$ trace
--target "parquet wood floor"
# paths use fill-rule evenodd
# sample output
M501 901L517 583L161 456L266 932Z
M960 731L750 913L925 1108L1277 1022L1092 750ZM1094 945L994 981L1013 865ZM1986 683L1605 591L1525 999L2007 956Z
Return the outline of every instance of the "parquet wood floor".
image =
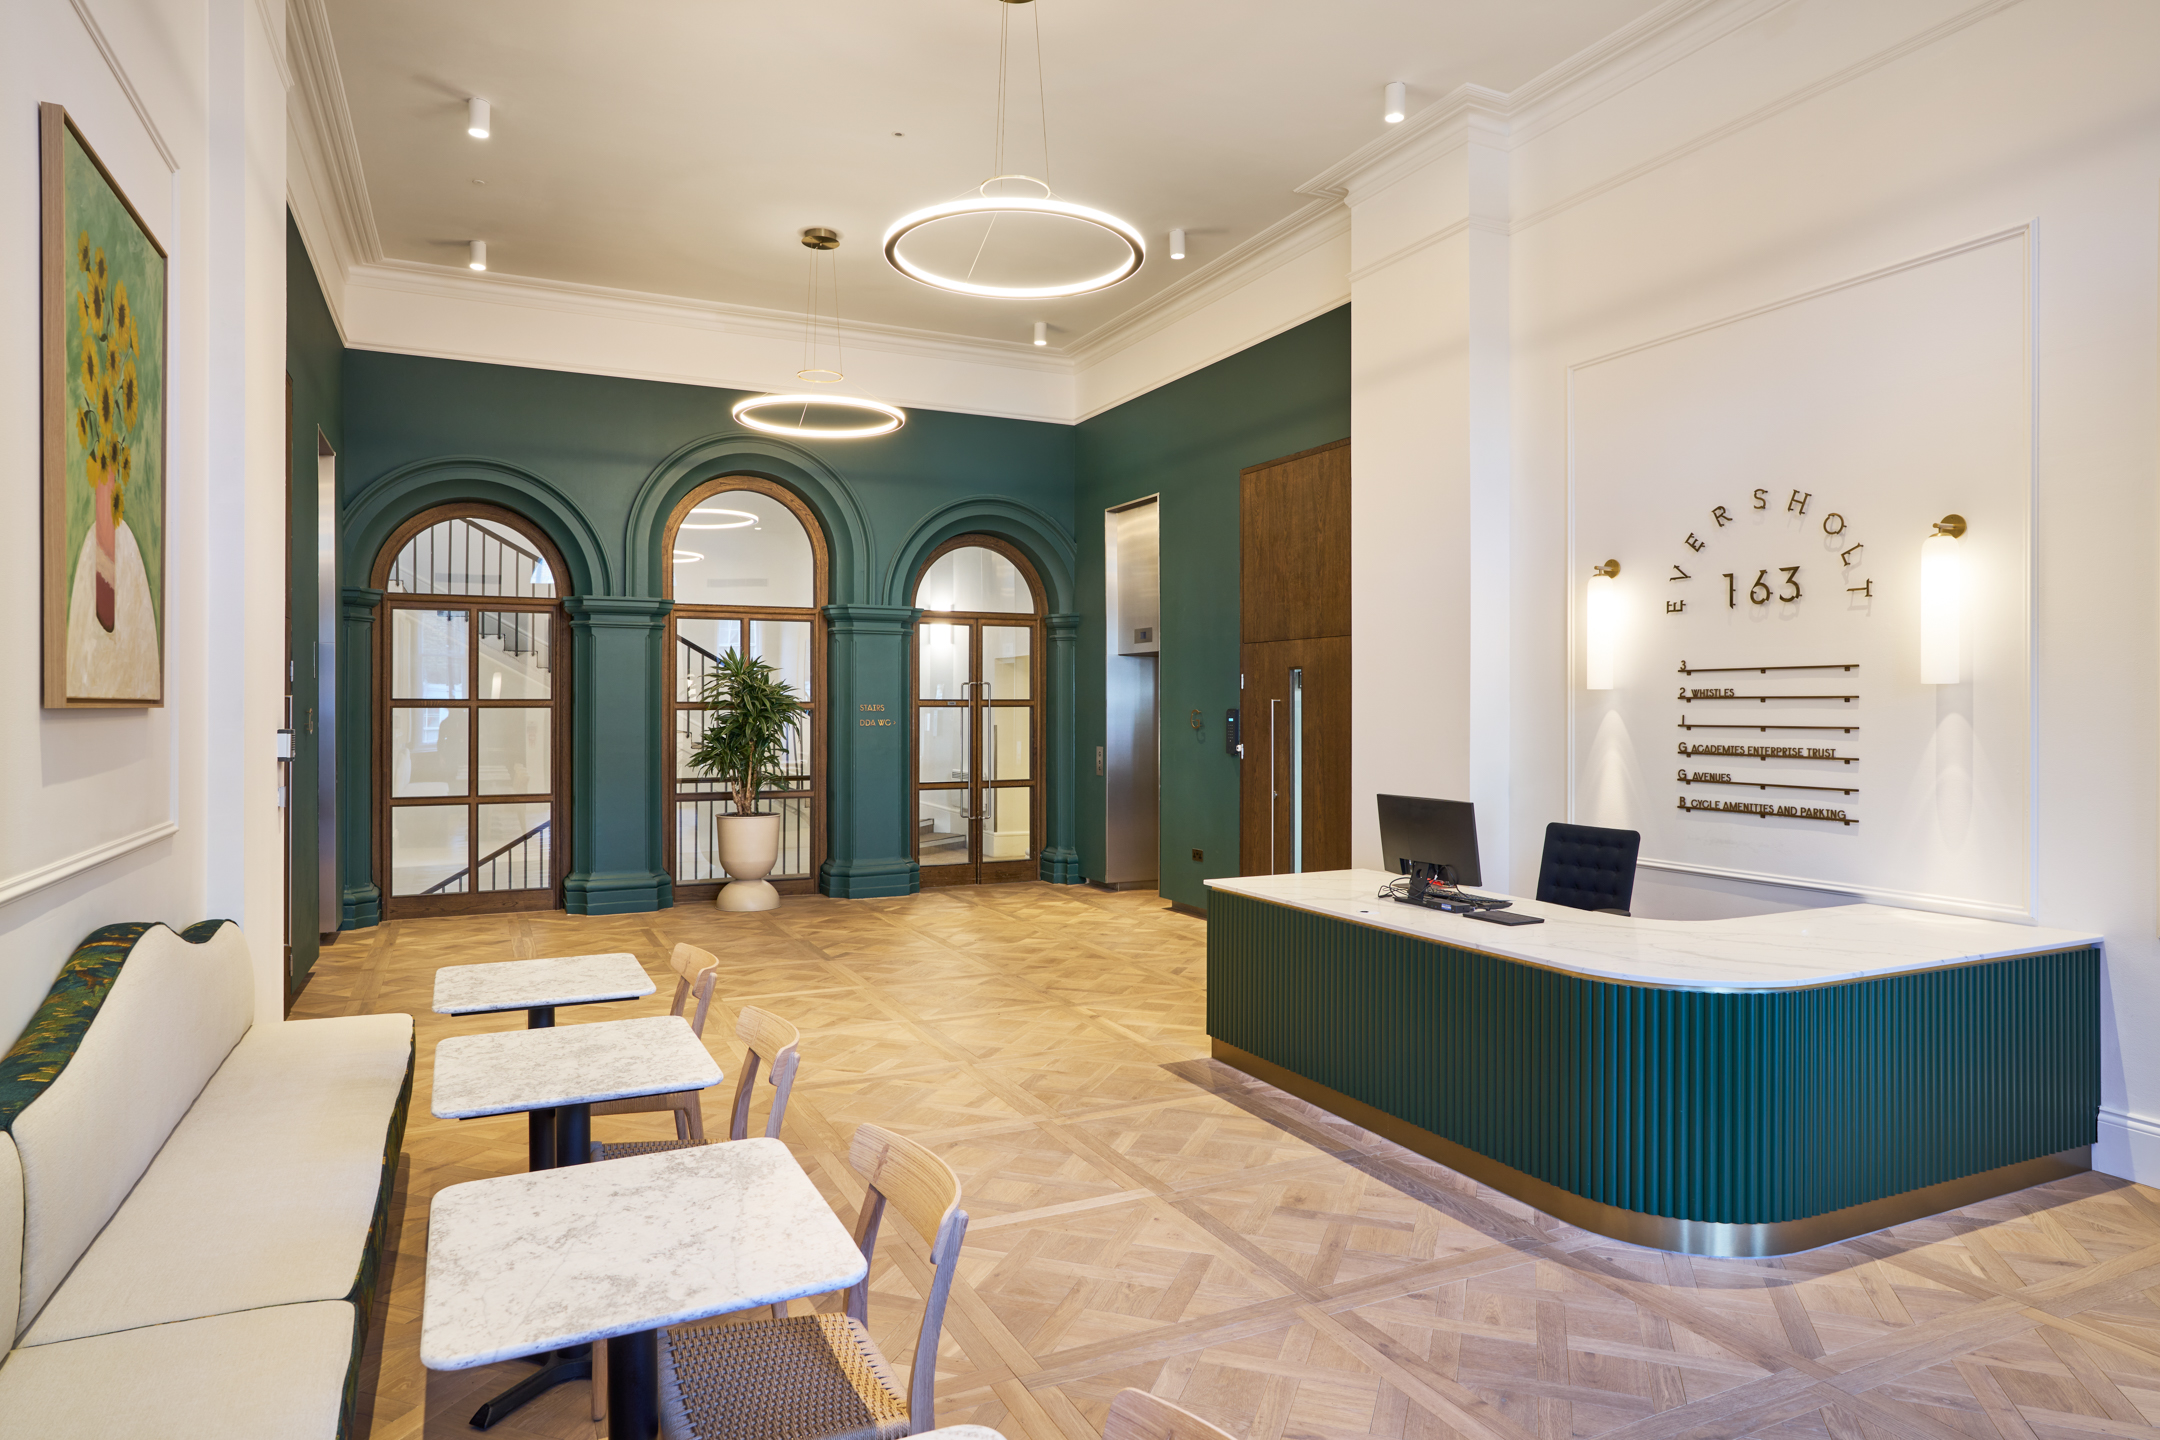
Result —
M649 1001L562 1011L562 1024L663 1012L673 985L663 958L678 940L711 948L725 963L710 1045L733 1075L732 1012L751 1001L795 1020L806 1038L785 1138L835 1209L851 1222L862 1190L843 1157L855 1125L872 1120L924 1139L957 1167L973 1220L939 1355L939 1421L991 1424L1015 1440L1095 1440L1111 1394L1145 1386L1253 1440L1383 1436L1415 1440L2102 1440L2160 1436L2160 1194L2092 1173L1785 1260L1693 1260L1583 1233L1205 1057L1204 922L1167 911L1157 896L1024 884L854 903L794 896L768 915L723 915L707 904L612 919L553 914L407 921L346 935L324 955L295 1016L405 1011L418 1020L419 1063L396 1235L363 1385L373 1437L463 1437L477 1401L527 1372L519 1363L441 1376L416 1360L428 1202L442 1186L523 1168L524 1120L434 1121L427 1108L433 1047L448 1034L515 1027L523 1017L437 1018L426 1008L439 965L621 949L639 954L662 987ZM889 1224L873 1274L872 1329L904 1370L928 1270L921 1243ZM503 1437L591 1437L586 1386L566 1385L495 1429ZM596 1131L622 1139L668 1134L663 1115L596 1120ZM708 1126L721 1127L729 1082L707 1098Z

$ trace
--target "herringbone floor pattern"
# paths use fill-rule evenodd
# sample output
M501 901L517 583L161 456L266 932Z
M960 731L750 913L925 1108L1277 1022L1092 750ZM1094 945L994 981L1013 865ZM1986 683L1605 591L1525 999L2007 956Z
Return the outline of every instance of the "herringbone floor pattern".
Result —
M477 1401L528 1372L520 1363L445 1376L421 1370L416 1351L428 1199L445 1185L523 1168L523 1118L445 1123L427 1115L432 1051L445 1035L516 1026L521 1016L448 1020L427 1011L434 969L444 964L617 950L637 952L663 986L650 1001L563 1011L563 1024L664 1011L672 986L664 956L684 940L722 956L724 1002L707 1038L731 1079L707 1099L708 1125L719 1126L736 1064L731 1012L752 1000L801 1026L804 1059L784 1137L838 1212L851 1220L862 1189L843 1159L853 1127L871 1119L929 1142L960 1171L973 1221L939 1356L939 1421L994 1425L1013 1440L1095 1440L1110 1396L1127 1385L1150 1388L1253 1440L1385 1436L1416 1440L1589 1440L1758 1436L1786 1440L2087 1440L2160 1436L2160 1193L2090 1174L1787 1260L1699 1260L1639 1249L1580 1232L1204 1057L1204 922L1166 911L1157 896L1020 884L854 903L803 896L766 915L728 916L705 905L610 919L551 914L401 922L347 935L324 956L295 1016L406 1011L419 1021L419 1073L401 1183L401 1218L364 1384L373 1437L462 1437ZM910 1363L924 1249L890 1224L873 1273L872 1327L897 1366ZM593 1436L584 1385L563 1386L491 1432L508 1438ZM607 1137L662 1136L668 1121L658 1116L596 1120Z

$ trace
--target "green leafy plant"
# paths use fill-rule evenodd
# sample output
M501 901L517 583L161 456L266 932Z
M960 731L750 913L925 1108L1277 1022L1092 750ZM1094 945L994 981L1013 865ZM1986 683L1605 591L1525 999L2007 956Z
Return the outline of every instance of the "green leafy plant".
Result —
M772 665L731 648L720 657L703 679L701 697L711 716L688 763L731 788L736 815L756 814L760 788L768 778L784 769L787 744L803 722L806 707L791 685L777 678Z

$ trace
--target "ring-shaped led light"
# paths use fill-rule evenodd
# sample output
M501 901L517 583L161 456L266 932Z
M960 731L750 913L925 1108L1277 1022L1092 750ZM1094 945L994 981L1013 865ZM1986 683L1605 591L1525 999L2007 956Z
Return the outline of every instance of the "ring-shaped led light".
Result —
M701 561L705 558L702 553L679 549L674 550L672 556L674 563L681 564L695 563Z
M760 432L793 438L816 439L868 438L894 432L905 424L906 413L897 407L878 401L846 396L797 393L793 394L756 396L738 402L732 407L731 415L737 422ZM793 406L799 409L810 405L829 406L855 410L879 417L874 423L858 426L820 427L779 423L758 417L757 411Z
M1052 198L981 196L932 205L903 216L888 229L882 245L888 262L912 279L950 292L996 298L1051 298L1089 293L1119 283L1138 271L1145 257L1145 243L1140 233L1125 221L1106 212ZM938 274L908 260L899 253L899 243L914 230L936 221L969 214L1034 214L1074 220L1100 228L1123 241L1130 252L1117 266L1099 275L1069 284L1029 287L983 285Z
M756 525L759 519L754 513L719 507L698 507L689 512L691 516L735 516L740 518L722 523L693 524L688 518L677 528L692 530L728 530Z
M808 383L821 384L838 383L846 378L840 371L820 367L797 371L797 378Z

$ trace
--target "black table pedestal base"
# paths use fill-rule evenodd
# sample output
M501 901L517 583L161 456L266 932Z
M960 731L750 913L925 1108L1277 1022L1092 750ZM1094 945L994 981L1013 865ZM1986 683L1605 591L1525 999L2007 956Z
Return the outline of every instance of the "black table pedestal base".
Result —
M607 1401L610 1440L655 1440L659 1433L658 1396L658 1331L650 1330L608 1339Z
M486 1430L529 1402L558 1385L578 1380L589 1380L592 1373L590 1346L579 1346L542 1355L540 1370L484 1403L474 1414L469 1423L475 1429Z

